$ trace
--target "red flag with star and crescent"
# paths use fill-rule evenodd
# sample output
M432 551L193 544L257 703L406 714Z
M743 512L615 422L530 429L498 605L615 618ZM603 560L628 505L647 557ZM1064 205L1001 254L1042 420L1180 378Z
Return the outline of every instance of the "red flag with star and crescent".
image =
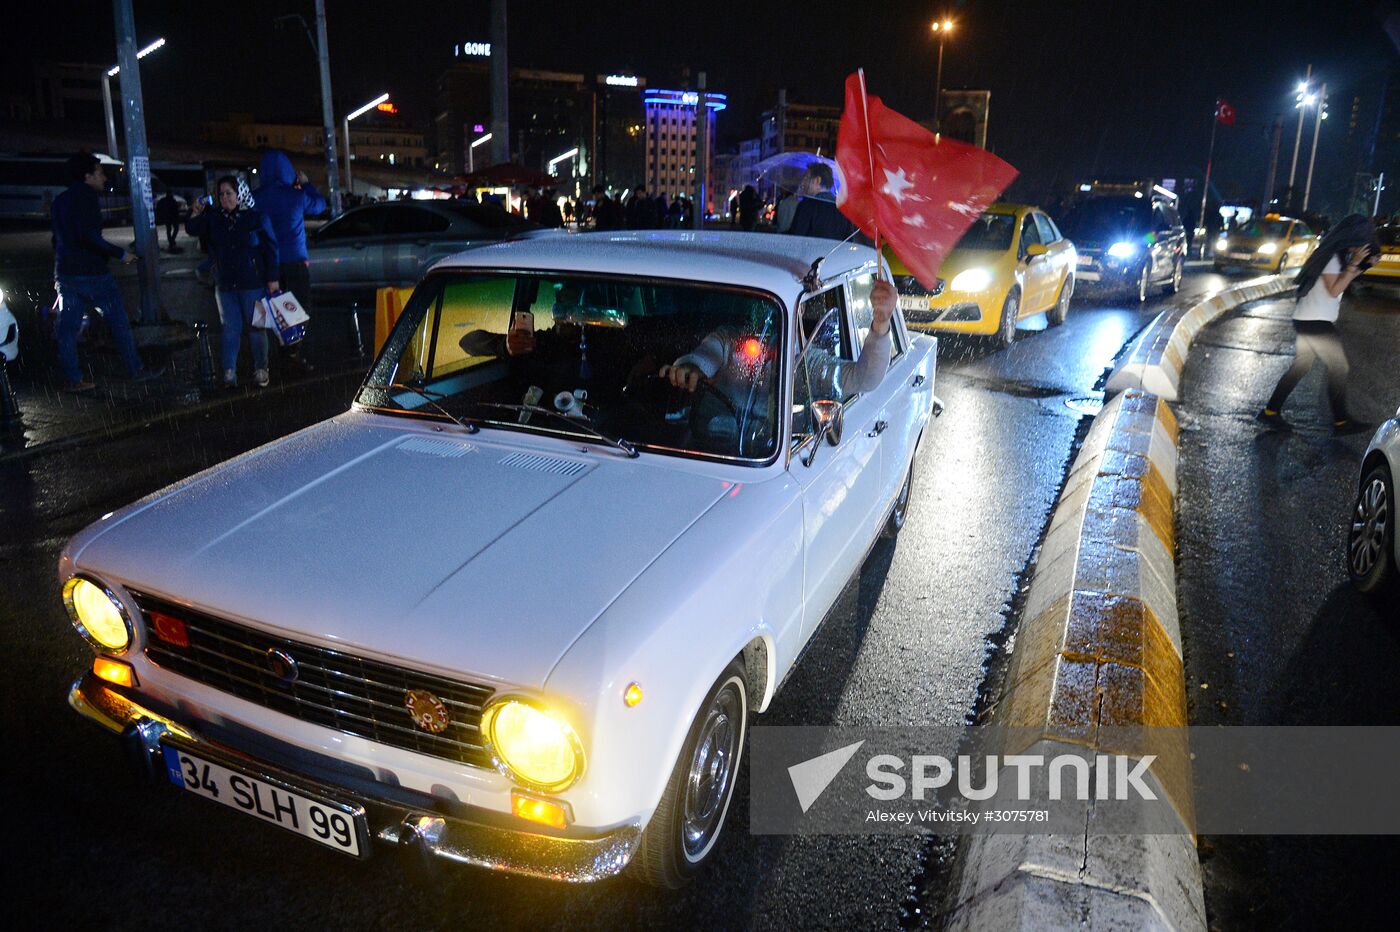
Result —
M927 288L934 290L942 260L982 212L993 203L1018 174L1012 166L981 148L932 133L906 117L886 107L879 97L866 96L862 71L847 78L844 110L839 127L836 160L843 176L837 206L848 219L874 241L884 238L914 276Z
M1225 125L1233 126L1236 121L1236 109L1223 98L1217 99L1216 118L1219 123Z

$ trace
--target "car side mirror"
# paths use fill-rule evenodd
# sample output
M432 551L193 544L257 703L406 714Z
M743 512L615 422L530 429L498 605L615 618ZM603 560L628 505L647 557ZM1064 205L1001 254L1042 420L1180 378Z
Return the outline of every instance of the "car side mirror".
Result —
M1048 254L1049 250L1048 246L1042 243L1034 243L1026 246L1025 251L1026 256L1033 258L1039 256Z
M816 433L812 447L803 461L804 466L810 466L814 460L823 439L833 447L840 445L844 423L844 412L840 402L832 400L814 400L809 407L810 415L816 426Z

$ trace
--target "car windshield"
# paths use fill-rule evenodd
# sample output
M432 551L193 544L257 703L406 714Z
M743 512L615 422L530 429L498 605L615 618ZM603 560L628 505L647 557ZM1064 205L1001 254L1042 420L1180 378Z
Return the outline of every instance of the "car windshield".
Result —
M963 249L1006 251L1010 249L1016 226L1016 217L1010 214L984 213L977 219L958 242L956 248Z
M721 286L571 274L442 273L428 277L414 292L356 399L361 405L433 418L460 420L466 427L560 434L588 442L674 454L765 461L775 453L779 436L778 402L785 329L780 305L764 295ZM659 374L662 367L695 360L712 375L693 392L675 388Z
M1099 197L1085 200L1070 211L1060 225L1065 235L1072 239L1104 240L1127 234L1146 232L1151 226L1151 206L1145 199L1126 197Z
M1287 236L1289 227L1289 221L1271 220L1251 222L1232 232L1237 235L1260 238L1283 238Z
M464 217L485 228L507 230L513 232L540 228L539 224L507 212L503 207L477 204L458 200L443 200L435 203Z

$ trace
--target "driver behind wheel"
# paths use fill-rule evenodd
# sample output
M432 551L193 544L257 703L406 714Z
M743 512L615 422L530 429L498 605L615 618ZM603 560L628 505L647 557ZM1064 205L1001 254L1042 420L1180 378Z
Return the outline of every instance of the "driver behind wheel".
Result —
M872 390L882 381L891 357L891 322L898 298L894 285L882 280L875 280L871 289L872 324L855 361L841 359L827 349L815 346L809 349L807 359L811 379L812 398L830 398ZM738 405L745 399L735 397L736 392L749 388L752 379L745 369L745 336L725 327L711 332L693 351L660 368L659 375L678 388L695 391L702 379L712 382Z

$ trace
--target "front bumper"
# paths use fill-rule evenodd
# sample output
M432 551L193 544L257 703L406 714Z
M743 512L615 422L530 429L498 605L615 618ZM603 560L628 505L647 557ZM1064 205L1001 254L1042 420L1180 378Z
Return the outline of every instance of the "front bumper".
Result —
M332 776L309 776L301 769L291 769L253 755L208 736L142 704L88 672L70 688L69 703L80 714L122 738L129 752L154 781L169 786L160 752L162 743L170 743L224 766L288 788L361 806L365 810L371 841L414 852L428 860L438 858L489 869L566 882L590 882L618 874L628 865L640 842L641 826L631 824L594 837L570 837L547 835L499 824L501 816L361 778L337 779Z
M1108 288L1123 287L1136 284L1138 267L1134 265L1106 259L1102 256L1080 253L1073 271L1076 286L1083 284Z

